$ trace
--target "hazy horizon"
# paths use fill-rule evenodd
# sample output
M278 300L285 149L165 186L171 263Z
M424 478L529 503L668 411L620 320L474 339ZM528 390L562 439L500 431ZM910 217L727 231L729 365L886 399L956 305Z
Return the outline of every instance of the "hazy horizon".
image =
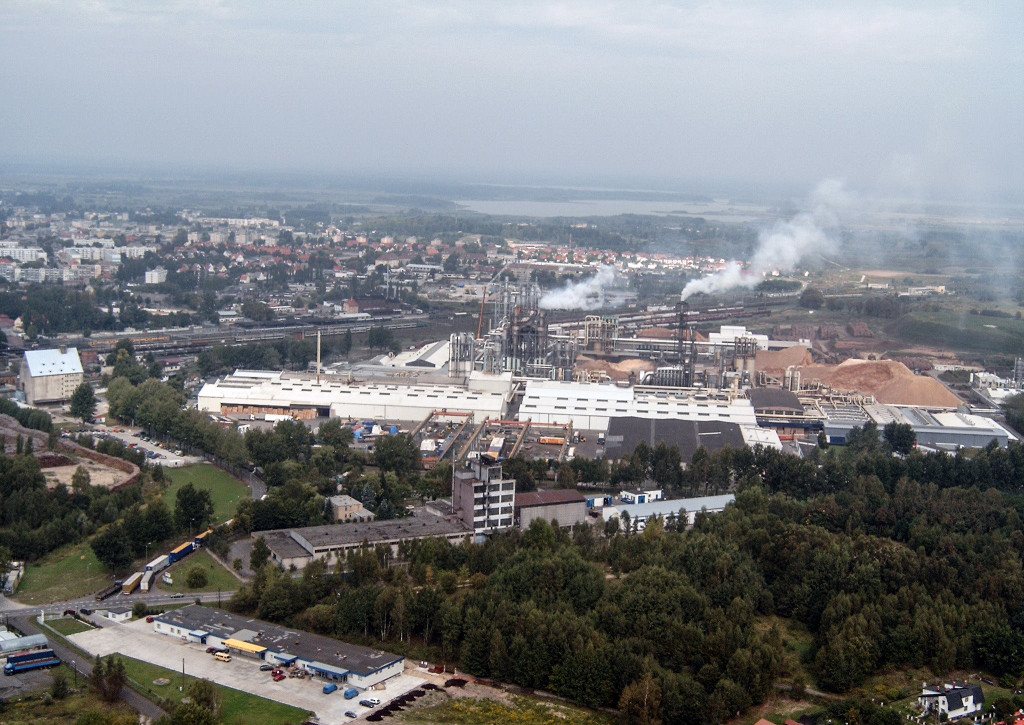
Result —
M796 3L628 4L571 2L495 3L291 3L54 1L12 1L0 9L1 173L220 176L245 175L416 180L433 183L671 190L689 194L739 188L752 197L805 192L824 178L839 178L864 195L922 200L1021 201L1024 190L1024 5L1017 3L858 2L820 8Z

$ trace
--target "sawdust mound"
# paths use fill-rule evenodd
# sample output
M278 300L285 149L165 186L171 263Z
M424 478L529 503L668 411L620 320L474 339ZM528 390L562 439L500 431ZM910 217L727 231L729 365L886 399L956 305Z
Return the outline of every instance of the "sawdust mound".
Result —
M954 407L962 402L940 382L934 378L916 375L902 363L891 360L871 361L850 359L837 366L811 365L801 367L801 376L806 383L816 379L841 391L854 391L873 396L878 402L888 404Z
M653 361L638 359L630 359L619 362L614 362L596 359L579 354L576 360L576 366L591 372L605 372L613 380L627 380L631 372L636 373L638 377L644 372L655 370Z
M803 366L812 364L811 352L804 345L797 345L777 351L758 350L755 357L755 369L759 371L763 370L770 373L784 373L789 366Z

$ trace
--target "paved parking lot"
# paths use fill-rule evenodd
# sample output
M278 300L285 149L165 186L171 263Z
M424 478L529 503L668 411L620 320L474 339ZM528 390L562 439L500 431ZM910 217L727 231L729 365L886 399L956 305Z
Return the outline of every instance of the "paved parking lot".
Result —
M425 684L421 678L405 674L386 680L386 689L361 692L358 698L344 700L341 689L329 695L321 693L324 680L312 678L291 678L275 683L268 672L259 671L260 661L235 656L230 663L219 662L205 652L205 646L189 644L168 636L155 633L151 624L139 620L126 624L115 624L102 629L72 635L69 639L93 655L121 654L180 672L184 658L186 674L206 678L216 683L314 712L324 725L336 725L351 721L343 714L350 709L360 717L372 711L357 704L360 699L375 697L384 702Z

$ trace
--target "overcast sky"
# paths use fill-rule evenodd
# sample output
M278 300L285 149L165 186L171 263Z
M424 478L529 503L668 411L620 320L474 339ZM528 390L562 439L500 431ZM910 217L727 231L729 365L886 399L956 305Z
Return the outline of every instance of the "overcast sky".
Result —
M522 2L504 1L242 2L40 1L2 0L0 9L0 160L214 169L278 169L431 176L475 182L543 183L562 180L661 185L676 179L724 179L807 184L832 176L871 193L1023 196L1024 174L1024 1L798 3Z

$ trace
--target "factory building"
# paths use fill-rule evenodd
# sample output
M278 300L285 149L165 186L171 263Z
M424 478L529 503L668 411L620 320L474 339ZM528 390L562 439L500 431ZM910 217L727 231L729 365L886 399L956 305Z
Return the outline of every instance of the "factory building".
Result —
M583 495L574 489L557 489L520 493L515 495L515 518L521 530L528 529L531 522L536 519L548 522L556 521L560 527L570 527L587 521L586 500Z
M347 552L361 547L365 544L374 547L379 545L390 546L393 555L398 555L398 546L402 541L436 537L444 538L453 543L460 543L472 532L460 523L431 513L427 509L416 516L407 518L261 531L251 533L251 540L263 538L271 553L271 560L286 569L302 569L314 559L323 559L332 569L339 561L343 561Z
M994 440L1000 447L1006 447L1010 441L1018 440L1017 436L993 419L966 412L966 408L955 410L930 410L923 407L875 404L845 405L835 409L825 408L826 418L823 430L831 443L845 443L853 427L861 427L869 421L876 423L880 433L889 422L910 425L915 432L918 446L952 451L961 448L978 448L987 446Z
M300 419L327 417L421 421L434 410L470 410L482 417L502 418L505 413L511 386L511 377L474 372L466 378L464 384L421 382L414 377L396 377L355 382L340 377L270 371L239 371L203 386L198 395L198 407L201 411L223 415L287 415Z
M58 349L25 351L20 370L20 384L29 405L64 402L69 401L74 391L84 380L84 373L77 348L62 348Z
M637 531L642 531L649 520L656 517L666 521L670 516L679 517L683 511L687 518L687 525L693 526L697 512L720 513L727 505L735 500L735 494L667 500L661 500L638 504L622 504L603 506L602 513L605 522L615 518L620 518L620 524L624 523L624 514L628 515L630 529L635 527Z
M575 428L586 430L607 430L610 419L622 417L719 421L756 426L756 416L749 400L726 393L698 392L672 388L632 386L627 387L611 384L564 382L531 380L526 383L524 397L518 413L519 420L531 420L535 423L573 424Z
M711 420L694 420L625 417L612 419L609 423L604 455L610 460L618 460L630 457L636 446L643 442L652 447L662 442L669 446L676 446L684 463L690 461L697 449L703 447L710 453L726 447L739 448L760 445L781 450L782 445L778 435L773 430L730 422Z
M351 644L327 637L283 627L267 622L233 614L226 611L192 604L182 608L154 616L153 623L155 632L183 641L226 649L231 655L253 659L280 666L296 666L312 676L367 689L403 672L404 657Z

